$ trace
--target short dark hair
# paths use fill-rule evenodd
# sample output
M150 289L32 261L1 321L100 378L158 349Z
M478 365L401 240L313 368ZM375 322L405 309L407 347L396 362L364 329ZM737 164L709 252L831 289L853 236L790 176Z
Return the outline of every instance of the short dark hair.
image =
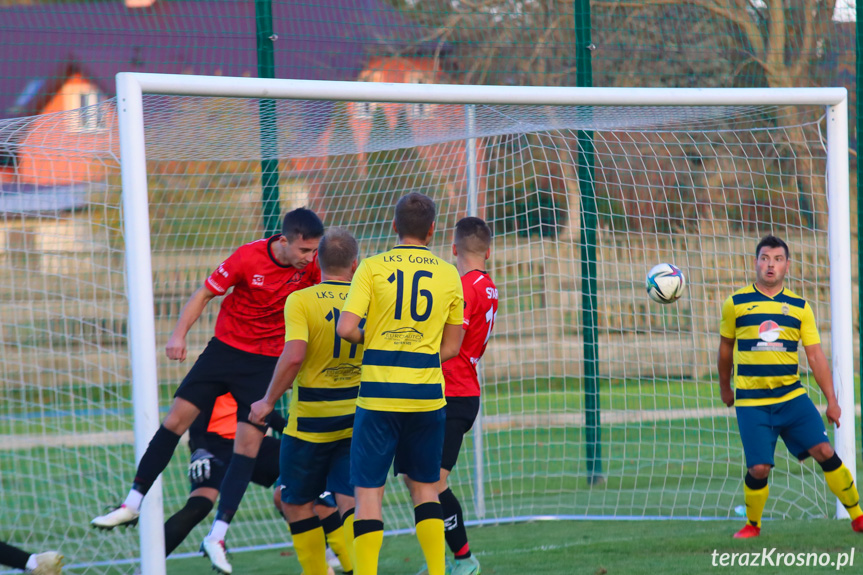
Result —
M769 234L761 239L756 248L756 259L760 256L761 249L765 247L772 248L778 248L780 247L784 249L786 259L789 258L789 249L786 243L781 239L771 234Z
M395 207L395 225L399 238L407 237L424 241L435 220L436 214L436 207L434 201L429 197L421 193L413 192L401 197Z
M330 228L321 238L318 248L318 260L322 271L327 272L349 269L358 256L358 242L346 228Z
M463 251L473 254L484 256L491 244L492 233L485 221L478 217L469 216L461 219L456 224L454 242L460 252Z
M321 238L324 234L324 228L323 224L319 218L313 211L306 208L298 208L289 212L284 216L282 230L282 234L289 242L293 242L296 238L307 239Z

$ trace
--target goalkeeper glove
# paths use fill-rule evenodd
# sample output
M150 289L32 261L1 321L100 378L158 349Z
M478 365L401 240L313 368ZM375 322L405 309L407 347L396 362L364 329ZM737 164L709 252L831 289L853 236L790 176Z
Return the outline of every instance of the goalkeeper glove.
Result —
M192 483L197 484L202 483L211 477L211 466L215 456L204 448L198 448L192 454L190 463L188 469L188 476Z

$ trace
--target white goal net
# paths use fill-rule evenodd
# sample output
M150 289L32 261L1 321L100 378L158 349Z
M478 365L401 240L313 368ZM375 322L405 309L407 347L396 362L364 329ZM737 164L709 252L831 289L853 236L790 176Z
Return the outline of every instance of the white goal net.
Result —
M273 123L262 130L258 99L149 95L143 98L159 402L163 416L176 387L212 334L220 303L213 301L189 334L189 362L168 362L162 350L186 299L234 248L267 234L264 216L307 205L329 226L347 226L359 239L363 257L394 245L390 225L395 200L413 190L435 198L440 214L432 251L449 259L453 224L470 212L487 219L495 235L489 269L502 298L495 331L482 363L483 411L479 429L468 438L450 482L466 507L466 519L489 523L542 516L565 518L731 518L742 503L743 456L733 412L719 402L715 365L721 304L735 290L752 282L755 244L768 232L786 239L792 251L788 287L812 303L828 358L843 352L832 333L848 310L831 307L831 246L850 251L846 214L829 212L825 106L564 106L275 100ZM0 388L0 533L3 539L32 549L59 548L85 573L131 572L139 554L135 531L92 533L87 523L105 507L119 503L134 475L131 344L127 315L143 302L129 300L116 100L77 112L0 122ZM793 518L833 515L836 503L812 460L800 464L779 445L766 517ZM286 528L272 506L272 491L251 485L229 535L232 550L287 544ZM689 282L683 299L666 307L648 300L644 284L646 270L663 261L681 267ZM181 508L189 490L185 474L189 451L183 443L163 477L165 516ZM385 503L386 530L410 529L414 520L404 486L391 480ZM279 194L269 205L262 201L261 146L273 141ZM853 443L853 377L837 368ZM803 360L800 377L818 406L824 401ZM208 520L176 552L195 552Z

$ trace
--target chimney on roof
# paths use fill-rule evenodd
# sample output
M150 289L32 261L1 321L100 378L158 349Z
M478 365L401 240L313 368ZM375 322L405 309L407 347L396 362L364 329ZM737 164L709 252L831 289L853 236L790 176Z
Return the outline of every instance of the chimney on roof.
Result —
M125 4L127 8L133 9L140 8L146 8L151 6L155 4L156 0L125 0Z

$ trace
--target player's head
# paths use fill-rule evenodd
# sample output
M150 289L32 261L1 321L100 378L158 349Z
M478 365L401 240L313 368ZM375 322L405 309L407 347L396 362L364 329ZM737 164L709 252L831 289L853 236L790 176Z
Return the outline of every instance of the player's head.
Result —
M358 243L351 233L343 228L330 228L320 240L318 248L318 262L322 272L326 276L344 276L351 277L357 266L358 256Z
M490 255L491 239L492 235L489 227L483 219L471 216L463 218L457 222L455 228L454 241L452 251L455 256L459 256L486 260Z
M324 235L324 227L320 219L312 210L305 208L297 208L285 214L282 227L282 235L286 238L288 242L292 242L297 239L318 240Z
M429 197L420 193L412 192L402 197L396 204L395 215L393 226L400 240L411 239L420 241L426 244L430 241L433 234L436 214L436 207L434 201Z
M772 235L768 235L761 239L756 248L756 279L758 284L771 288L781 286L788 269L789 261L789 250L787 244L782 240Z
M291 265L298 269L302 269L312 261L320 239L324 234L324 227L321 221L314 212L306 208L298 208L287 213L284 217L281 236L274 246L276 258L282 263Z

